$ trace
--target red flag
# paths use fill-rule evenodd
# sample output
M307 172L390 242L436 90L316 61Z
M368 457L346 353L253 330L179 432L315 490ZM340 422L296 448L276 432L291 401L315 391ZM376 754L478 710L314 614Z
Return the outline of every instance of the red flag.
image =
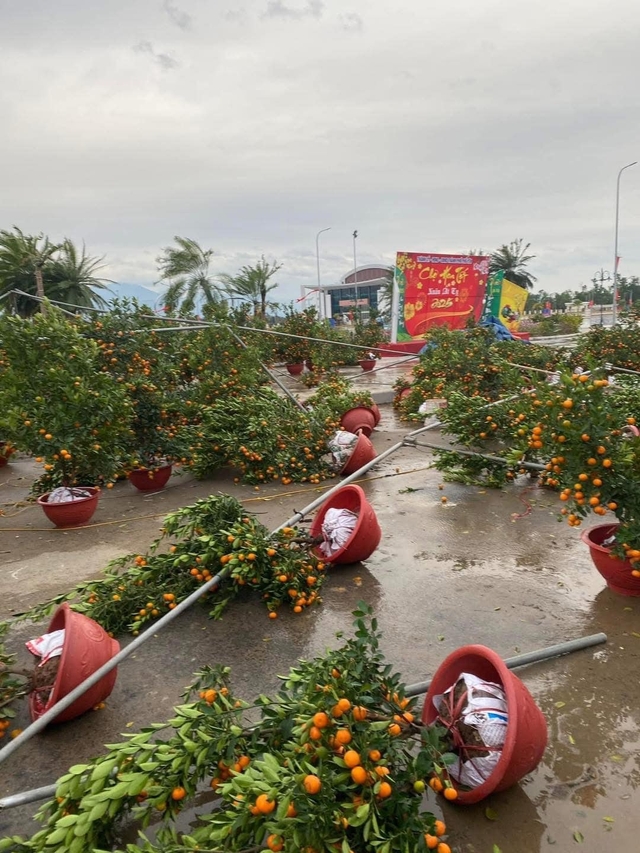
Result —
M616 256L615 271L617 273L618 268L621 257L620 256Z

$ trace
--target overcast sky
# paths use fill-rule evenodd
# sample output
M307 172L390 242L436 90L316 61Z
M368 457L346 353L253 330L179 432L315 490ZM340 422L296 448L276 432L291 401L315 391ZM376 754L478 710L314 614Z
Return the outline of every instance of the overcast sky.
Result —
M634 0L268 0L0 0L0 226L85 241L90 253L107 255L106 276L150 286L156 278L155 258L175 235L192 237L215 252L214 271L232 272L264 255L282 261L277 297L284 301L299 296L301 285L316 282L315 235L320 228L332 227L320 237L322 281L335 281L353 265L351 231L358 228L358 262L393 262L396 251L451 252L494 248L519 236L530 242L540 286L552 291L589 283L597 269L613 267L616 177L619 168L640 157L640 2ZM640 274L640 164L623 174L620 214L620 275Z

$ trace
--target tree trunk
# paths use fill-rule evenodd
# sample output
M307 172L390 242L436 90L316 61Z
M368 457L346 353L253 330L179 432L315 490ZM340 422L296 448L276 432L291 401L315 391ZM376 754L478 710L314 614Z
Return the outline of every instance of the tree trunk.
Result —
M45 298L42 270L41 266L37 265L35 269L36 293L39 298Z
M36 289L36 293L39 298L44 299L45 296L42 269L41 265L36 265L35 270ZM41 312L43 315L47 313L47 308L45 303L41 301L40 306Z

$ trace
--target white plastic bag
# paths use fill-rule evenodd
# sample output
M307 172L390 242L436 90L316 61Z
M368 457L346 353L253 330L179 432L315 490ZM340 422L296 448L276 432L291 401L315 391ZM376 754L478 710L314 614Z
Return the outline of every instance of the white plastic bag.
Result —
M456 720L476 730L482 741L489 750L489 755L478 755L479 750L473 748L464 751L465 755L459 755L458 760L448 767L449 774L461 784L470 788L476 788L488 779L500 760L505 739L508 722L508 711L505 693L499 684L484 681L473 674L462 673L457 682L444 693L433 698L433 702L441 717L447 717L449 709L454 705L453 695L458 683L463 682L467 694L462 708ZM490 694L485 696L477 693Z
M50 492L46 503L64 503L76 501L82 498L91 497L92 493L86 489L78 488L73 488L59 487Z
M332 455L334 464L341 469L344 466L351 456L358 440L358 436L350 432L344 430L340 430L332 437L328 443L328 448Z
M324 537L323 543L319 546L321 551L328 557L335 553L346 545L350 538L356 526L358 515L346 509L329 508L324 517L322 525L322 533Z
M37 666L42 667L50 659L61 655L63 650L65 635L65 630L61 629L43 635L33 640L27 641L25 644L28 650L35 656L42 658Z

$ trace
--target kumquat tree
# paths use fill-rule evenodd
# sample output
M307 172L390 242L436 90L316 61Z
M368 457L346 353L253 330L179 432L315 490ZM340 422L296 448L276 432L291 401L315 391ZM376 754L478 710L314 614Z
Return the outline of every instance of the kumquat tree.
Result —
M424 727L414 716L414 700L407 698L400 678L385 664L379 646L380 636L368 606L361 604L355 614L355 636L338 649L289 670L278 693L247 703L233 694L227 669L220 667L201 669L169 722L147 727L108 747L106 753L86 764L74 765L58 780L54 798L41 808L37 818L43 827L30 838L11 837L0 840L0 851L7 853L91 853L118 849L118 831L126 817L143 828L154 824L155 840L142 834L138 843L125 845L126 852L177 853L187 850L210 850L243 853L262 850L280 853L335 851L370 853L451 853L445 823L423 808L423 793L427 784L451 800L458 795L448 782L446 767L456 757L447 751L444 730ZM176 820L193 795L213 790L215 798L198 809L198 821L188 834L177 830Z

